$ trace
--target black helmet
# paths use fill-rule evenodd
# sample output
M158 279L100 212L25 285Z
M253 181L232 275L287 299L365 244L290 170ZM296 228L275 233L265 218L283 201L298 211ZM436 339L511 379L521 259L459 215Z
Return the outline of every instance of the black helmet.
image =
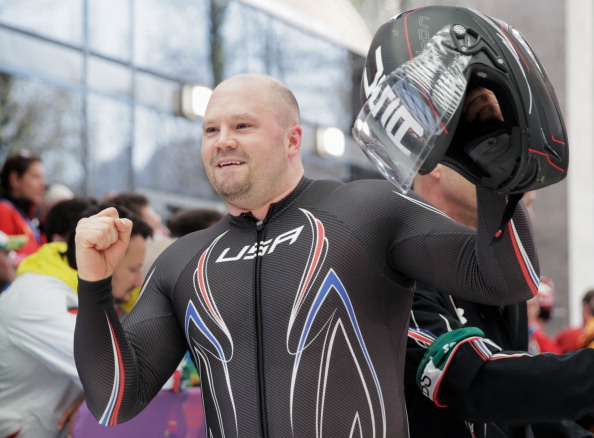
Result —
M374 37L366 60L361 89L362 101L366 102L353 131L358 143L385 176L391 172L390 151L373 149L377 147L385 148L386 139L392 143L388 148L393 148L396 128L400 138L407 132L416 138L407 141L416 147L424 140L431 145L417 155L418 161L413 173L427 174L440 162L457 171L473 183L506 194L521 193L556 183L566 176L568 157L566 131L554 91L542 66L520 33L504 22L463 7L431 6L399 14L380 27ZM476 87L484 87L492 90L499 102L505 122L494 121L468 123L461 116L465 94ZM400 106L405 106L419 123L400 128L404 125L401 110L398 124L392 116ZM436 119L442 126L429 132L431 139L420 138L431 112L437 115ZM367 123L371 119L383 131L370 136ZM386 100L386 90L391 97ZM380 99L383 107L378 109Z

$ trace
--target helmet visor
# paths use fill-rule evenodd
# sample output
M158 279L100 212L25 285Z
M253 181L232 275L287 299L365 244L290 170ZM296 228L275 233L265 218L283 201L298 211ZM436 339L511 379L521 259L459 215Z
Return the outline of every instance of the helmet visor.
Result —
M464 72L470 58L453 49L452 27L448 26L435 34L419 55L403 64L379 81L360 111L352 129L353 136L358 144L382 175L396 186L401 193L406 193L411 186L415 175L428 155L432 150L438 137L443 133L463 100L467 84Z

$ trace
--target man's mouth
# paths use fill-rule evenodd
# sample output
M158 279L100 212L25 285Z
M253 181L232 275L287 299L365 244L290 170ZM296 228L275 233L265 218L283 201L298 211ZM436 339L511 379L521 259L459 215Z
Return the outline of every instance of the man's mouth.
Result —
M217 164L217 167L221 168L229 166L232 166L244 164L244 162L242 161L232 160L234 161L223 161Z

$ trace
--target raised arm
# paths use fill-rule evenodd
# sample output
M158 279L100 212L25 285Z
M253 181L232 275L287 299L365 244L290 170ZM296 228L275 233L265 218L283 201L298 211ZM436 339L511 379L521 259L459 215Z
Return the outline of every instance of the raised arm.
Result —
M115 310L111 293L111 275L124 254L130 238L132 223L127 219L119 219L116 209L110 208L79 222L76 237L76 252L79 271L79 306L74 339L74 352L77 369L81 379L90 410L102 425L115 425L128 420L140 412L157 393L178 364L185 351L184 340L167 300L159 293L156 281L147 281L143 287L143 301L148 302L149 316L132 324L126 322L123 327ZM134 315L135 308L128 319Z
M524 206L520 203L511 220L501 230L501 221L508 197L477 187L478 211L477 230L460 225L428 205L414 193L410 194L411 204L399 213L407 221L397 225L397 235L390 248L390 258L394 269L443 293L490 305L509 304L529 299L536 293L538 287L539 265L530 222Z

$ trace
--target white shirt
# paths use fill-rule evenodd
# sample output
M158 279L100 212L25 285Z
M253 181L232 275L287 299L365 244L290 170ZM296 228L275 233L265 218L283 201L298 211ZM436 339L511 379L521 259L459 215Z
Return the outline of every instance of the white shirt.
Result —
M78 307L78 297L73 289L57 278L41 274L23 273L0 296L0 438L21 430L19 438L59 437L66 436L67 428L59 433L57 423L65 408L83 393L75 365L73 351L73 344L76 315L67 311Z

